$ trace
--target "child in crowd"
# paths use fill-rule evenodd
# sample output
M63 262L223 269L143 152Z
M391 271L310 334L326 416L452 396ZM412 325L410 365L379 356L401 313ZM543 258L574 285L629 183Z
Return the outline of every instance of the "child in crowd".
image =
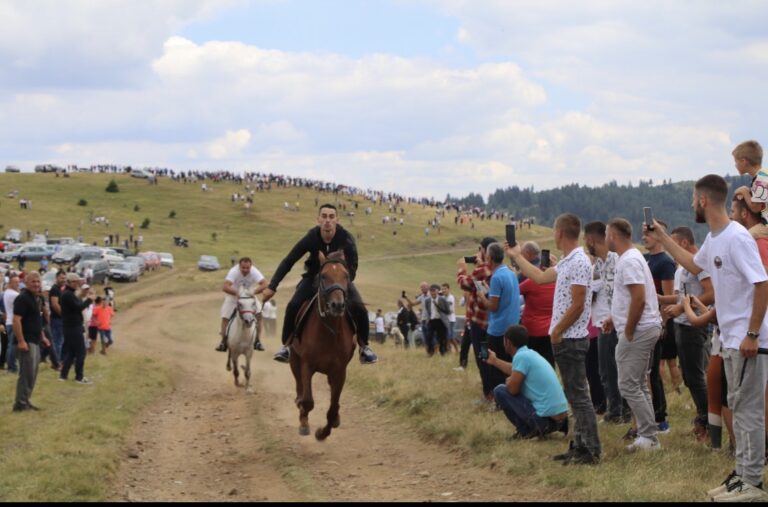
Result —
M741 195L751 211L761 215L762 223L752 227L749 231L756 240L768 237L768 171L761 168L763 153L761 145L756 141L750 140L739 144L732 152L736 168L740 175L749 174L752 178L751 188L744 186L737 189L736 194Z

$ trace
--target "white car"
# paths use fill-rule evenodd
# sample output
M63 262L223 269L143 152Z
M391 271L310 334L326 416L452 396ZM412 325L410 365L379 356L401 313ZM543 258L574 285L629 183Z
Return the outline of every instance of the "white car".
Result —
M162 266L166 266L172 268L174 267L174 258L172 254L167 252L158 252L158 254L156 254L160 257L161 265Z
M124 262L124 257L116 252L116 251L109 248L102 248L102 259L106 261L109 265L111 267L119 263Z

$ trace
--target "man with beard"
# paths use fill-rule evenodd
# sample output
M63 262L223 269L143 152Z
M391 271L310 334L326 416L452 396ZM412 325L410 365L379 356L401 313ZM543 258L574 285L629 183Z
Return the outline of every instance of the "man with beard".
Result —
M716 502L745 501L768 501L768 494L762 488L765 440L764 395L768 373L768 355L758 355L758 348L768 348L768 324L765 318L768 301L768 276L762 265L756 244L749 232L741 225L730 220L725 208L728 191L728 183L719 175L707 175L695 183L692 206L698 223L706 223L711 230L696 256L678 246L657 221L648 233L656 238L679 263L694 275L706 269L711 275L723 348L722 352L728 385L728 403L733 412L736 447L735 469L720 486L709 491L708 495Z

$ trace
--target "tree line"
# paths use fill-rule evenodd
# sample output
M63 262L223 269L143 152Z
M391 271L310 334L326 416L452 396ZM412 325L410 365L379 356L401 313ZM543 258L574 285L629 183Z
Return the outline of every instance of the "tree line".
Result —
M638 185L629 184L619 185L615 180L598 187L589 187L575 183L548 190L535 191L533 187L525 188L514 186L495 190L485 201L481 195L473 193L459 200L448 195L445 201L470 208L480 208L489 211L505 211L515 218L535 217L537 224L550 226L558 215L565 212L575 213L586 223L597 220L606 221L614 217L622 217L630 221L635 229L635 239L640 239L640 225L643 219L643 207L651 206L655 218L665 221L670 227L687 226L693 229L700 244L707 232L706 226L695 222L691 206L694 181L674 182L670 179L654 185L653 180L640 181ZM735 176L725 175L730 188L731 196L738 187L750 184L749 176Z

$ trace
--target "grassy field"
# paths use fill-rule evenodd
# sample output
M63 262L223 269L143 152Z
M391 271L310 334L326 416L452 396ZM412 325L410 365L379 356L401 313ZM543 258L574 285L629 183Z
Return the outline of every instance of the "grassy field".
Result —
M490 468L492 476L509 482L540 486L542 500L702 500L704 491L718 483L732 468L733 460L694 443L688 432L694 411L689 394L668 394L672 432L662 437L663 451L655 454L625 455L621 438L626 426L600 426L604 448L603 465L589 468L562 467L548 457L565 449L568 440L556 437L544 442L510 440L514 430L501 413L487 413L473 404L480 396L479 378L473 364L466 372L453 372L457 355L427 359L423 350L398 351L389 343L375 348L382 360L373 368L350 368L349 386L375 407L396 413L424 438L463 455L474 464ZM21 210L14 199L0 198L0 234L12 227L39 232L48 227L51 236L85 236L86 240L103 242L103 235L119 232L121 239L128 236L127 221L136 224L135 234L144 234L144 249L174 253L177 268L149 274L138 283L117 286L120 306L163 295L219 290L224 273L200 273L194 266L200 254L214 254L227 266L230 255L250 255L268 278L297 239L315 222L315 196L322 202L333 198L307 190L288 189L256 194L254 209L249 213L229 200L230 193L243 188L230 183L212 184L212 192L202 193L199 185L175 183L162 179L157 187L126 176L115 176L121 191L114 195L103 191L112 176L79 174L66 179L47 174L0 175L0 193L18 189L20 198L32 198L32 210ZM121 357L107 371L97 360L88 367L103 378L90 391L51 381L51 371L44 371L34 399L51 410L36 414L10 415L12 389L6 377L0 374L0 408L0 427L10 428L10 437L0 439L4 459L0 460L0 499L69 499L100 500L104 490L93 474L111 473L118 458L120 443L135 411L172 385L172 375L162 368L149 368L141 358ZM376 206L371 217L362 213L367 204L362 200L354 218L344 217L341 223L359 237L360 264L358 285L370 309L394 310L401 289L415 295L420 281L455 283L455 263L460 256L473 254L479 239L490 234L502 239L505 225L499 221L476 222L476 229L455 225L449 213L440 232L424 236L424 227L435 211L406 204L405 226L381 224L381 217L389 212ZM552 248L550 229L538 227L520 232L519 239L537 238L544 248ZM276 296L279 311L303 267L297 265ZM25 483L17 478L35 475L23 466L50 466L49 470L67 470L64 477L43 473ZM110 218L110 227L89 224L89 212ZM171 245L174 234L189 238L191 247L184 250ZM141 379L134 390L115 389L123 379ZM31 436L19 421L43 421ZM283 203L299 200L301 212L283 210ZM151 220L150 228L141 231L137 228L145 217ZM88 200L88 207L76 206L80 198ZM176 219L167 218L171 210L176 211Z

